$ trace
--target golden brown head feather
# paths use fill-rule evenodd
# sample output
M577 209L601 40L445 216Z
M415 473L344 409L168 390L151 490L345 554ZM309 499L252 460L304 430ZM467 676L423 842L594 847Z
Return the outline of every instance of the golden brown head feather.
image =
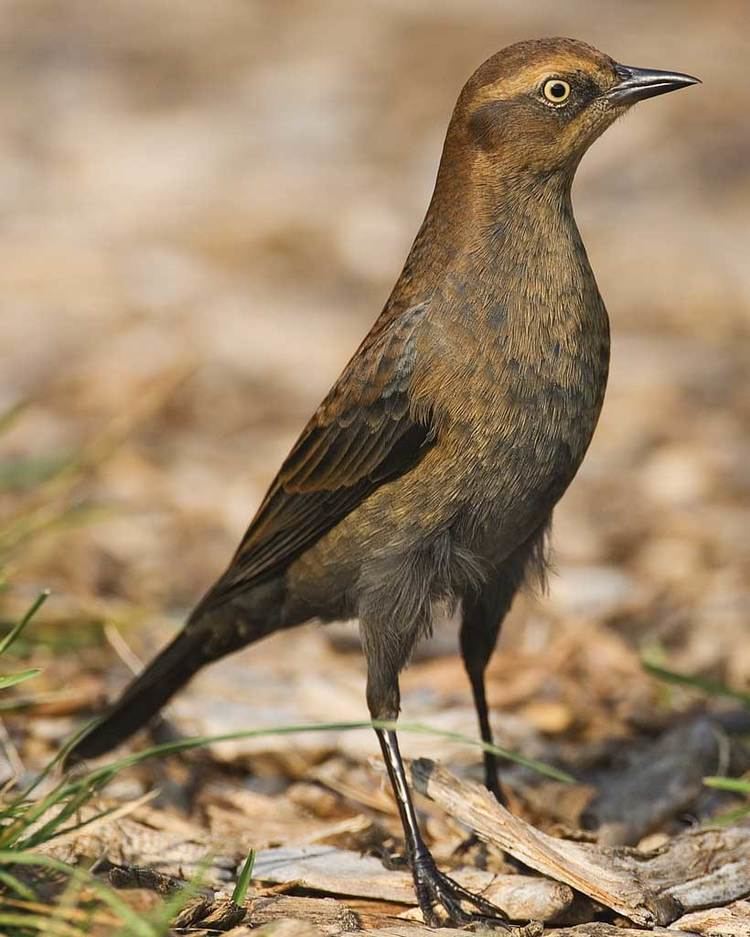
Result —
M588 146L627 108L611 102L605 95L619 82L617 62L583 42L564 38L550 38L517 43L494 55L479 67L464 86L455 108L448 141L460 149L464 160L468 151L473 152L475 172L478 163L515 176L519 173L545 174L563 171L570 175ZM546 91L564 90L557 101Z

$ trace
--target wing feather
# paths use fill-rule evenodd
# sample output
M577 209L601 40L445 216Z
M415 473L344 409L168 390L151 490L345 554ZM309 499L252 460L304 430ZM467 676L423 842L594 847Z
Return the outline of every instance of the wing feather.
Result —
M435 440L429 414L415 418L410 398L410 386L416 359L416 331L428 308L425 302L386 322L378 321L302 433L280 469L225 574L207 596L208 600L219 600L282 571L304 551L338 523L380 485L412 469Z

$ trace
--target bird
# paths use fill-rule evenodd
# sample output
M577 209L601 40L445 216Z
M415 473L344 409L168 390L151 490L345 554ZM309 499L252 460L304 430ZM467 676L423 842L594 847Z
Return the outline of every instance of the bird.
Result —
M438 868L420 830L395 727L400 708L399 675L439 614L459 612L459 646L473 695L482 741L492 743L484 676L504 618L520 586L545 574L552 510L576 474L592 438L603 403L609 365L609 320L572 211L571 186L580 160L592 143L635 103L700 82L684 73L622 65L584 42L566 38L545 38L512 44L487 59L464 84L450 119L431 201L396 284L378 318L288 454L227 567L194 608L182 629L68 752L67 764L104 755L146 724L200 668L271 634L307 622L358 619L367 673L366 700L398 808L418 904L428 925L463 925L478 918L508 927L503 912L465 889ZM501 801L494 754L484 753L486 787Z

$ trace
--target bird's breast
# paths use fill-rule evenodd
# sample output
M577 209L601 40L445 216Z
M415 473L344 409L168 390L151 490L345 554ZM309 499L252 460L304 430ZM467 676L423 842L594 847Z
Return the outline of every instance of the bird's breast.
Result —
M429 325L427 365L421 376L424 391L437 405L440 446L456 469L456 498L464 497L484 512L506 518L515 513L521 526L532 524L552 508L575 475L591 440L602 405L608 372L609 336L606 311L593 283L593 290L564 295L555 305L515 309L489 301L452 320L438 319Z

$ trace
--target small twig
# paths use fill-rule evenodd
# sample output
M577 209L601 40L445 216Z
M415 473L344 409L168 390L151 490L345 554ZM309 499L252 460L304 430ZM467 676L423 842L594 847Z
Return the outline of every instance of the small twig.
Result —
M111 622L107 622L104 626L103 630L105 638L120 659L128 668L135 677L142 672L144 665L142 661L129 645L115 624Z

